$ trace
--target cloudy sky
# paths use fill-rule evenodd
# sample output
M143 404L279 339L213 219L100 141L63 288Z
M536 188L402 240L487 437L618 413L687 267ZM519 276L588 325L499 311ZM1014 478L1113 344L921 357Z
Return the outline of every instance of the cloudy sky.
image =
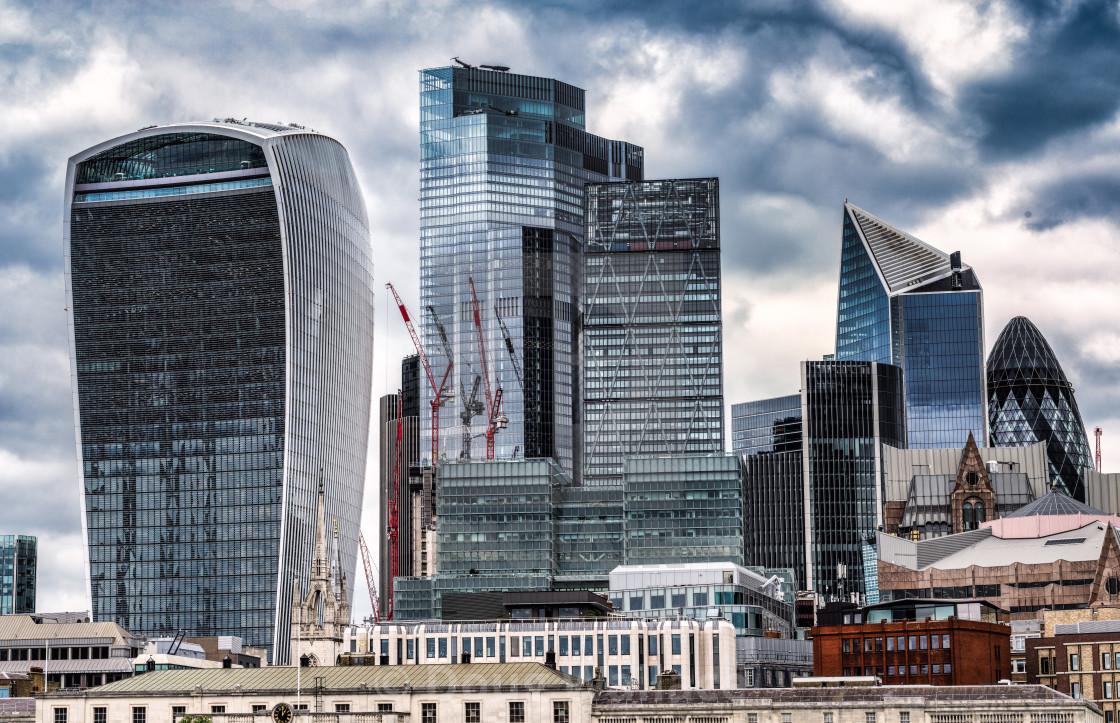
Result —
M232 116L303 124L334 135L348 148L365 192L372 224L377 283L393 280L407 301L418 299L418 69L448 64L450 57L509 65L515 72L556 77L586 89L588 131L645 146L648 177L719 176L721 181L727 403L797 391L799 360L827 354L833 346L842 203L845 198L945 251L960 250L984 283L988 348L1010 317L1031 317L1054 346L1075 387L1087 426L1103 426L1105 469L1120 469L1120 72L1118 4L1053 0L899 3L864 0L697 3L675 2L310 2L305 1L22 3L0 0L0 534L34 534L40 541L39 610L87 609L65 320L61 216L66 158L88 146L151 124ZM379 295L375 396L396 388L395 364L411 347L399 322ZM368 538L379 538L371 475L364 525ZM369 612L364 590L358 590L354 614Z

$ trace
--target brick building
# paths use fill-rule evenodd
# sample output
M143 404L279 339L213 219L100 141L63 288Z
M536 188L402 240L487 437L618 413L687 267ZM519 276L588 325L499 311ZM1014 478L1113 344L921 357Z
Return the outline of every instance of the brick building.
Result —
M1007 623L1007 613L983 601L907 600L869 606L863 610L861 623L813 628L814 676L875 675L887 684L960 685L993 684L1010 677L1010 627Z
M1120 618L1120 608L1101 608L1088 610L1044 612L1043 637L1027 640L1027 683L1045 685L1074 698L1092 700L1102 711L1105 723L1116 723L1120 700Z

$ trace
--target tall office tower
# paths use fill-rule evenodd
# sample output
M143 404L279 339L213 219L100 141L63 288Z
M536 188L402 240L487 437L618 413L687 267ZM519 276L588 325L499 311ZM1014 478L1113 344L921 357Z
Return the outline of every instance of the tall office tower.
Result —
M718 178L591 184L586 189L587 238L583 260L583 312L581 338L583 385L583 485L621 485L625 461L633 455L722 453L724 446Z
M394 493L394 479L397 457L398 418L401 436L399 486L396 490L398 517L397 543L399 552L398 575L405 576L422 573L413 569L420 561L414 557L413 536L422 532L414 523L420 511L414 509L414 488L422 486L422 477L419 461L423 454L419 441L420 420L418 415L419 371L419 358L415 354L402 359L401 389L399 393L382 396L379 401L379 426L380 444L379 464L380 518L382 535L379 547L379 604L382 610L389 609L389 579L392 571L391 558L389 501Z
M972 268L962 265L958 251L950 255L938 250L845 201L835 360L858 360L897 365L903 370L908 428L906 443L910 448L934 448L963 447L971 431L981 447L988 439L984 363L983 303L982 288Z
M1093 464L1086 432L1074 395L1074 391L1052 349L1037 327L1025 317L1019 316L1009 321L1000 334L988 358L987 380L992 444L997 447L1027 446L1045 441L1050 477L1064 485L1071 497L1084 502L1086 497L1083 475Z
M873 362L802 362L803 458L806 587L829 597L864 591L862 544L882 522L882 444L901 446L907 431L901 369L895 366Z
M745 559L749 565L767 568L784 568L793 570L797 590L806 589L802 432L803 420L802 395L798 394L732 405L732 448L744 461L744 501L747 512L744 518Z
M643 149L586 133L583 90L559 81L467 66L422 70L420 76L421 134L421 302L424 342L436 370L448 365L439 326L443 326L454 361L455 400L440 413L440 458L485 458L488 417L484 382L478 395L469 393L488 368L493 397L502 392L501 409L509 423L495 434L495 457L552 457L571 474L578 435L577 325L579 257L584 236L583 192L586 182L643 178ZM485 366L478 347L470 280L478 295L482 337L486 348ZM434 391L422 384L421 409L428 411ZM430 450L430 434L425 428L421 445Z
M273 663L287 663L294 579L305 593L309 584L318 484L324 484L327 516L339 522L331 553L352 580L367 458L373 345L372 251L364 202L346 151L335 139L298 127L225 120L149 128L99 144L70 158L67 172L65 238L72 377L93 616L142 634L239 635L245 643L270 649Z
M35 613L37 558L37 538L33 536L15 535L0 535L0 615Z

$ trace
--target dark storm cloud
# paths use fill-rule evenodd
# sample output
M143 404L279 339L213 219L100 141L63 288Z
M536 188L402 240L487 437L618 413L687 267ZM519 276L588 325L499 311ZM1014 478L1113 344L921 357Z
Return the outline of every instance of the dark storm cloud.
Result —
M1108 218L1120 222L1120 175L1097 175L1063 179L1038 190L1025 213L1032 214L1025 218L1025 226L1033 231L1046 231L1068 222L1084 218Z
M982 125L981 149L995 156L1005 158L1035 152L1052 139L1092 127L1113 117L1120 104L1120 22L1116 3L1091 0L1068 7L1066 3L1048 2L1021 2L1019 11L1029 30L1029 37L1022 44L1008 73L973 83L962 91L961 112L975 114Z

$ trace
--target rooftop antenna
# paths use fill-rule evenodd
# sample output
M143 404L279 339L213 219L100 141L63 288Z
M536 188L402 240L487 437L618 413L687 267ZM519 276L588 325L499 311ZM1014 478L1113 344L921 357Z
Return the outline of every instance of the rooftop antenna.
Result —
M472 69L476 67L461 60L458 56L452 57L452 61L464 68Z
M1101 427L1097 426L1094 431L1095 439L1095 466L1098 473L1102 472L1101 441L1103 431Z

